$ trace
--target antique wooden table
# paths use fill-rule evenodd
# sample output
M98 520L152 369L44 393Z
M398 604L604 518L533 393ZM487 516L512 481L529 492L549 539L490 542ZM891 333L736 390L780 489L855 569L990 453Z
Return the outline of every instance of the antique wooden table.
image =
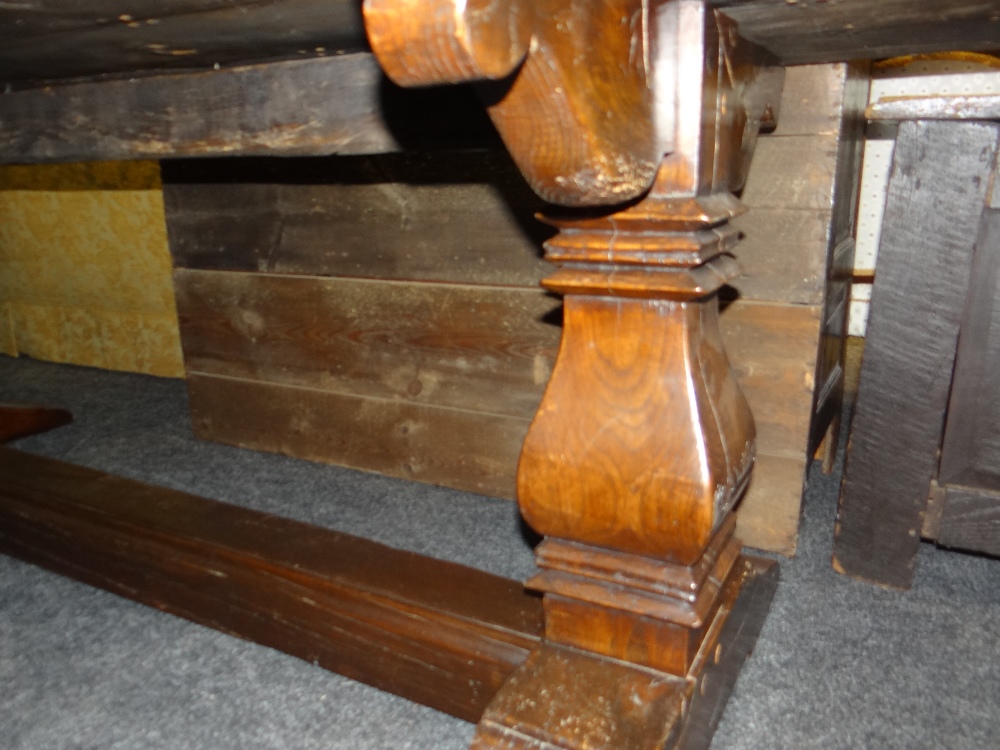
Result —
M0 550L150 604L281 649L476 722L478 748L642 748L707 745L733 682L756 637L777 579L775 563L741 555L731 513L749 477L754 457L754 422L728 365L717 329L717 291L739 271L728 252L739 238L729 225L759 129L775 119L784 66L950 49L990 49L1000 40L1000 0L533 0L365 0L364 19L355 0L225 1L53 0L0 7L0 161L29 162L226 155L379 153L402 147L383 115L381 69L401 86L472 82L507 148L535 192L566 210L547 219L559 229L546 254L560 268L544 285L565 297L565 325L559 359L522 451L518 482L519 505L527 522L546 538L536 551L540 573L522 585L330 532L5 449L0 454ZM57 424L66 415L6 410L0 439Z

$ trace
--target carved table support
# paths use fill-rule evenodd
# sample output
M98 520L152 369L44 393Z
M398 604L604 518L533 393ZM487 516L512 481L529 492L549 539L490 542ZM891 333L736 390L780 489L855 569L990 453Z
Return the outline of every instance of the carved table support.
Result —
M748 481L754 455L754 421L728 363L719 332L717 292L739 269L729 252L739 238L728 220L745 209L731 194L742 186L757 133L775 113L784 72L739 38L731 21L710 11L701 0L612 0L598 5L561 0L482 2L451 0L365 0L366 21L373 49L389 75L404 86L487 78L500 81L482 89L491 117L525 177L542 198L571 207L610 205L618 207L545 219L561 231L546 244L547 258L560 267L543 285L565 297L563 338L554 371L523 448L518 471L518 498L523 517L547 539L535 551L540 571L527 585L544 593L545 637L496 695L478 727L475 748L658 748L672 742L707 745L732 682L758 631L777 578L775 565L741 557L732 511Z

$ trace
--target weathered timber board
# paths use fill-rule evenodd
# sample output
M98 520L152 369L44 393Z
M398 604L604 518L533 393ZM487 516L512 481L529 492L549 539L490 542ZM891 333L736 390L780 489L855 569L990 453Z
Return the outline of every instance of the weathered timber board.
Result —
M72 414L66 410L37 406L0 404L0 444L60 427L72 422Z
M177 269L174 283L187 371L269 382L387 400L400 400L530 419L534 414L551 371L559 341L560 300L539 289L256 274Z
M180 161L163 165L164 196L171 250L177 268L260 271L318 276L344 276L538 287L539 281L555 269L541 259L541 243L554 232L533 217L546 206L529 190L507 154L495 152L394 154L314 160L258 159Z
M793 555L796 550L803 489L809 462L799 457L790 458L763 453L759 445L750 483L744 496L737 507L737 535L747 546Z
M497 142L484 113L467 87L407 92L388 83L370 53L356 53L342 56L246 66L223 70L77 83L0 93L0 163L56 162L263 154L280 155L384 153L411 146L432 147L446 142L452 149Z
M359 50L367 47L360 16L360 3L352 0L277 0L268 3L212 0L168 0L157 3L155 9L138 0L90 2L84 8L75 0L50 0L42 5L13 3L0 7L0 83L18 83L103 74L132 74L139 71L196 68ZM771 51L784 65L881 58L902 54L950 50L995 50L1000 9L996 0L812 0L710 0L738 23L741 33Z
M189 372L188 385L194 431L199 437L253 449L266 450L309 459L500 497L515 497L514 469L530 419L402 401L381 399L300 387Z
M474 722L508 674L525 658L541 633L541 604L516 582L324 529L0 447L0 551L213 628L267 645Z
M824 296L827 250L830 242L831 214L830 210L814 209L759 208L751 207L750 211L736 218L733 223L745 236L733 251L744 273L729 283L742 299L813 305L821 304Z
M839 133L795 135L761 138L755 151L751 169L741 198L751 208L831 210L835 186L831 170L836 165Z
M1000 490L1000 379L997 375L1000 369L1000 287L1000 209L986 209L983 214L974 252L971 280L962 321L950 396L938 478L939 483L981 488L995 491Z
M723 339L734 371L751 407L757 429L758 452L789 458L796 458L806 464L805 448L808 438L813 397L815 360L820 327L819 308L811 306L770 304L739 300L728 305L722 313L720 325Z
M879 271L874 282L869 327L837 520L833 564L838 571L866 580L906 589L911 583L929 485L936 467L961 317L970 278L972 255L997 147L998 125L961 123L907 122L900 126L889 187L879 255Z
M44 80L161 69L210 68L216 65L362 50L367 48L359 4L353 0L272 0L267 3L225 0L160 0L154 4L144 0L89 0L84 5L76 0L48 0L44 3L10 3L0 6L0 83Z
M936 540L939 544L964 550L972 550L992 555L1000 555L1000 493L980 488L953 486L946 486L944 490L945 500L936 536Z
M164 162L165 199L190 371L196 373L331 392L364 407L369 428L383 398L391 412L379 428L394 436L396 412L404 406L442 406L483 413L487 422L503 414L528 420L545 384L537 376L550 368L559 330L538 320L557 321L556 302L537 291L537 282L552 270L540 257L541 226L532 215L546 207L529 192L506 155L424 153L300 160L260 159ZM760 455L798 461L798 469L770 479L763 461L744 515L764 514L743 536L757 546L791 552L794 548L820 328L826 258L831 248L831 208L752 207L740 226L748 235L736 251L748 277L737 281L739 300L727 306L722 322L758 421ZM798 143L820 136L835 145L844 123L816 114L821 106L843 106L850 84L848 66L814 66L794 72L784 93L783 115L791 124L764 140L790 137ZM457 486L512 498L517 446L505 447L507 480L488 491L480 469L472 481L464 468ZM272 296L269 278L285 278L273 288L302 288L306 299L326 299L319 306L333 330L323 334L317 318L289 303L291 291ZM469 319L454 329L463 300L491 298L504 315L482 325ZM399 461L378 460L396 476L413 477L403 466L421 465L430 445L412 434ZM244 424L230 434L227 423L212 426L214 436L235 444L274 449ZM549 341L549 354L528 362L525 346L492 345L472 352L468 342L519 339L527 331L527 349ZM802 148L802 159L825 159L828 185L836 170L837 149L820 154ZM776 184L803 171L801 163L776 161ZM344 464L330 444L309 455ZM423 409L420 418L439 420L444 412ZM428 387L418 369L447 387ZM367 289L338 299L334 289ZM362 450L347 463L364 469ZM420 321L429 321L429 336L419 335ZM442 470L431 481L453 484ZM484 368L493 359L499 380ZM480 429L465 420L454 429ZM256 332L246 330L246 320L257 321ZM287 438L278 449L295 452ZM416 282L458 282L466 287ZM527 287L521 290L496 288L497 284ZM249 272L211 274L206 269ZM210 417L211 403L198 400ZM216 300L226 309L209 311ZM797 472L798 484L786 480Z
M742 35L771 51L786 65L882 58L905 54L957 50L996 50L1000 24L1000 4L995 0L781 0L710 0L711 4L736 21Z

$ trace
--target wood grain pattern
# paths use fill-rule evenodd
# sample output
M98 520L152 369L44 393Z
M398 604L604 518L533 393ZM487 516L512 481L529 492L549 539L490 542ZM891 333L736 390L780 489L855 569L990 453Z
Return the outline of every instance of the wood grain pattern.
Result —
M474 722L507 675L526 658L541 633L541 604L515 582L324 529L113 476L0 447L0 551L219 630L273 647L327 668Z
M349 0L278 0L266 3L207 0L162 0L154 10L139 0L101 0L82 7L73 0L51 0L41 6L14 4L0 9L0 26L4 31L0 55L4 83L156 70L199 69L256 61L355 51L367 46L357 3ZM743 35L768 49L785 64L818 63L957 49L995 50L997 8L994 0L881 0L876 8L867 0L840 0L834 3L806 0L791 4L783 0L710 0L710 6L720 8L739 25Z
M969 282L973 250L997 146L997 125L917 122L900 125L888 195L871 308L871 317L838 516L833 567L852 576L901 588L910 586L929 483L936 466L962 310Z
M834 189L831 170L835 166L840 133L793 135L761 139L754 157L754 167L751 171L741 198L747 205L756 208L822 210L831 210ZM791 164L797 165L796 169L789 168ZM814 158L814 154L819 154L821 158Z
M387 82L370 53L356 53L339 56L253 65L210 71L88 82L71 82L49 87L10 91L0 95L0 163L21 163L164 158L185 156L270 154L275 155L385 153L408 147L468 147L496 142L495 134L468 89L407 93Z
M1000 280L1000 209L987 209L983 213L975 246L971 277L962 318L938 474L938 482L1000 491L1000 381L996 376L1000 358L1000 301L997 297Z
M772 52L786 65L893 57L899 55L960 49L989 51L995 49L1000 10L995 0L880 0L876 3L865 0L839 0L833 3L822 0L710 0L712 6L720 9L738 24L743 35Z
M935 537L938 544L964 550L972 550L991 555L1000 555L1000 493L986 489L975 487L949 486L945 488L945 498L940 520Z
M328 160L245 160L181 161L163 164L164 198L174 265L189 268L507 285L534 286L553 268L542 260L540 246L553 232L533 218L546 205L531 192L506 154L494 152L469 153L412 153L362 157L340 157Z
M515 465L530 419L282 385L190 373L188 385L194 430L199 437L252 449L267 450L310 460L314 460L501 497L513 498L515 491L511 467Z
M696 658L698 666L687 679L614 660L544 641L511 677L487 709L472 745L473 750L506 750L513 747L527 747L536 750L579 750L596 747L612 747L624 750L653 750L665 747L707 750L732 688L757 639L778 582L777 564L760 558L743 558L739 563L743 586L728 588L714 627ZM644 710L635 710L640 701Z
M716 299L690 304L675 301L568 296L565 301L563 343L546 393L525 442L518 468L518 501L526 521L541 534L690 565L699 559L712 533L738 497L754 452L754 428L747 404L731 374L714 317Z
M560 333L557 323L560 303L540 290L375 281L182 270L175 271L175 288L187 372L292 385L337 393L449 407L528 419L533 416L554 361Z
M0 46L0 81L14 83L151 70L211 69L214 65L313 56L366 49L360 9L352 0L278 0L266 3L217 0L162 0L153 6L142 0L95 0L84 5L72 0L50 0L43 4L13 4L0 7L0 25L3 42Z
M737 535L747 546L759 549L774 551L790 556L795 555L803 494L809 463L798 456L791 458L771 455L759 447L749 485L737 509Z
M820 326L819 307L812 306L769 304L738 300L726 306L720 317L720 330L735 374L753 411L758 437L758 448L761 452L786 458L805 458L805 448L808 438L814 387L814 375Z
M379 70L369 55L356 55L237 68L232 70L101 82L89 82L12 92L0 96L0 159L7 163L134 159L190 155L275 153L302 154L364 153L396 150L398 145L383 120L378 103Z
M486 93L492 117L509 150L535 191L548 201L566 205L599 205L621 202L641 195L650 185L663 152L670 150L669 131L657 132L646 68L648 36L640 0L613 0L592 6L549 0L467 4L453 0L366 0L362 8L373 51L388 75L403 86L426 85L478 79L498 79L518 70L494 92ZM607 113L629 113L625 116L609 117Z

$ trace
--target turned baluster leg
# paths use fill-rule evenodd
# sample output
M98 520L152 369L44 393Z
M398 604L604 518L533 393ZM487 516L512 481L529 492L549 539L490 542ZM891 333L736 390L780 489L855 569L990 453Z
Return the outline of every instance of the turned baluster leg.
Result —
M553 374L523 448L518 473L518 500L526 521L545 537L536 554L539 572L527 585L544 593L545 638L494 698L478 727L474 748L655 749L673 743L707 745L726 694L759 629L777 575L774 565L741 557L732 511L749 478L754 454L754 421L725 356L718 328L718 290L739 271L729 252L739 236L727 223L743 207L730 193L740 189L761 123L773 116L783 76L754 47L740 41L732 24L697 0L614 0L586 4L567 0L365 0L366 21L373 49L390 76L405 85L507 77L504 92L487 91L489 113L523 174L542 198L568 206L618 205L619 209L549 220L561 231L546 244L547 256L560 269L543 284L565 298L563 339Z
M524 444L518 475L518 497L525 520L546 537L535 553L540 571L527 585L544 592L546 639L499 693L481 723L474 747L659 747L670 734L680 732L705 670L731 645L719 636L749 576L762 574L741 558L732 509L748 481L754 453L754 429L751 414L730 367L719 337L717 292L738 270L728 251L738 237L726 222L741 206L726 193L699 199L662 197L658 185L646 199L629 209L598 219L558 221L560 232L547 246L547 256L561 267L544 285L565 296L564 334L557 362L541 405ZM636 695L634 707L621 702Z

